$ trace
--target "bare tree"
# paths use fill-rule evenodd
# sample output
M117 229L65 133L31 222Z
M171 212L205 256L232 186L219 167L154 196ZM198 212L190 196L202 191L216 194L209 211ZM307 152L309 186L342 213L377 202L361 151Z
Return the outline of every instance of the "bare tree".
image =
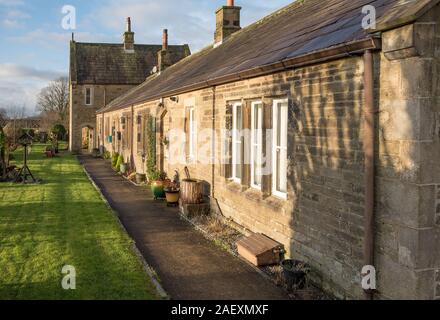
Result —
M41 112L43 117L46 114L57 114L58 118L58 121L64 124L67 122L68 116L69 90L68 81L68 77L62 77L50 82L48 86L42 89L38 97L37 106L37 110Z

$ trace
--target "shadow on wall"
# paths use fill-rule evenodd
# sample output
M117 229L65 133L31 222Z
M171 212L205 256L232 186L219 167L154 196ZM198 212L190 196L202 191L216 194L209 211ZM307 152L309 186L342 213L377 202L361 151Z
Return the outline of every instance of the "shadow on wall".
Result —
M289 111L288 180L291 198L297 199L293 203L291 222L292 238L290 250L292 256L307 261L316 272L312 272L312 279L326 290L336 295L340 295L344 292L352 292L354 297L362 297L360 271L363 265L364 209L364 173L363 132L364 83L363 76L364 69L362 56L329 63L325 69L318 65L294 71L295 82L292 87L293 104ZM376 71L375 88L377 98L380 90L379 75ZM379 59L376 55L376 66ZM377 139L376 146L380 145Z

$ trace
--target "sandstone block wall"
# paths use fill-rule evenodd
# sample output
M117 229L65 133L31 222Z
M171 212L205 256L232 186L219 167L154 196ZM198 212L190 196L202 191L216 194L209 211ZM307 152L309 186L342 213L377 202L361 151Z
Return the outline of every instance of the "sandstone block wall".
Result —
M96 111L104 106L133 87L130 85L88 85L70 84L70 114L69 137L70 137L69 146L70 151L76 152L80 152L82 147L81 143L82 139L82 128L88 126L94 129L96 128ZM85 90L86 86L92 88L93 94L93 105L85 105ZM91 143L91 148L97 147L97 144ZM97 143L96 133L94 131L94 139Z
M313 279L326 290L340 298L362 298L361 280L364 201L364 159L362 146L364 95L364 65L361 55L347 58L179 95L177 102L167 99L134 106L134 116L140 112L148 112L157 118L165 135L172 129L184 130L187 106L194 106L197 125L195 159L176 163L172 149L178 154L185 155L186 145L171 140L169 148L157 144L158 153L164 149L163 168L172 177L176 169L183 177L183 167L188 166L191 176L205 181L207 195L211 196L213 209L252 231L263 233L285 245L289 256L307 261L314 268ZM439 278L440 270L440 160L440 79L439 7L411 26L383 33L384 51L375 53L375 95L378 108L376 154L377 185L376 194L376 265L378 273L378 298L440 298ZM288 199L284 200L235 183L223 177L220 161L224 156L224 145L221 138L228 119L226 106L234 102L263 100L266 107L271 107L271 100L289 97L288 166ZM145 169L135 142L133 150L121 150L126 158L133 155L133 163L138 173ZM103 115L115 119L132 110L127 109ZM199 159L214 156L214 164L204 164ZM404 45L396 39L409 36ZM106 149L112 150L113 146L105 142ZM133 137L137 134L134 126Z

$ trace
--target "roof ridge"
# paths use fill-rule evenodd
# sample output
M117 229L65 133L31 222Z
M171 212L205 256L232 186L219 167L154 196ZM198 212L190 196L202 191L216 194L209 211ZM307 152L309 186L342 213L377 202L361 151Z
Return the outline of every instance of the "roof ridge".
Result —
M111 110L116 110L125 106L146 102L156 98L196 90L220 83L226 83L261 75L283 68L293 68L294 64L303 66L305 62L314 62L318 60L314 54L326 50L331 53L336 47L358 53L366 47L376 48L375 43L371 42L371 37L361 26L362 15L360 11L358 15L352 16L351 12L364 5L371 4L379 6L378 19L387 16L392 20L403 14L408 14L402 10L395 10L394 6L398 0L296 0L236 32L226 39L222 45L215 47L211 44L168 68L158 76L118 99L117 103L112 104ZM409 1L407 11L414 11L414 2ZM438 3L440 0L420 0L420 2Z
M110 43L100 42L102 43L96 42L82 42L74 41L75 44L84 45L95 45L114 46L123 46L123 43ZM133 45L138 46L155 46L162 47L162 44L138 44L136 43ZM175 45L175 44L173 45L169 45L169 47L184 47L189 45L187 44Z

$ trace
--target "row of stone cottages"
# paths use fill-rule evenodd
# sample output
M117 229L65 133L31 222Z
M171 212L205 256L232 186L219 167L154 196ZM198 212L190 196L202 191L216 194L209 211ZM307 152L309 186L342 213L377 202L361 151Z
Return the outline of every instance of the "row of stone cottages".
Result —
M146 169L142 157L147 149L146 124L150 118L155 121L157 167L171 174L188 166L191 176L206 181L212 209L251 231L264 234L284 244L290 256L306 261L317 271L316 282L338 297L359 298L366 296L361 284L363 265L373 265L377 272L377 291L367 293L368 298L431 299L440 297L440 109L438 99L440 95L440 10L439 1L357 0L307 0L295 2L245 28L240 28L240 8L231 1L216 12L216 43L147 78L145 82L112 101L97 112L95 142L107 150L122 153L139 173ZM365 30L362 26L365 5L374 6L377 20L375 29ZM271 163L270 170L261 170L263 163ZM245 128L250 135L240 135Z

